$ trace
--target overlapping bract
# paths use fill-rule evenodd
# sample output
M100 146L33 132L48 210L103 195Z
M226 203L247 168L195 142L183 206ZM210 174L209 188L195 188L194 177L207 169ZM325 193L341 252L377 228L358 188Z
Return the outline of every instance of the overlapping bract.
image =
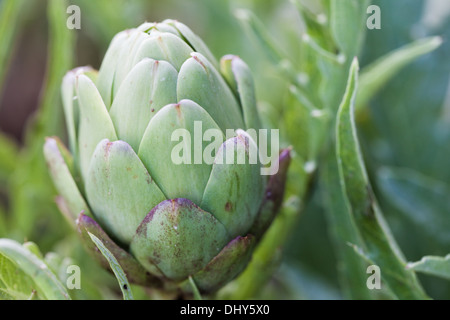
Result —
M85 240L87 231L96 234L115 255L131 281L141 284L159 286L164 282L181 285L191 275L202 291L213 291L238 275L249 261L255 242L270 222L279 204L269 205L272 215L260 207L265 203L266 178L260 174L260 164L249 164L249 150L257 143L242 130L260 128L251 74L247 66L237 56L224 56L219 65L203 42L184 25L176 21L167 20L162 23L145 23L137 28L121 32L113 40L106 54L99 72L87 67L78 68L68 72L63 81L62 92L71 153L55 138L48 138L44 150L51 174L60 195L57 202L62 212L72 221L76 221L78 230ZM215 161L211 164L175 164L171 159L172 150L179 142L170 139L175 129L184 129L194 137L194 121L202 122L202 130L215 129L223 133L215 158L223 157L227 148L247 156L245 164ZM227 129L240 129L234 137L225 140ZM202 150L210 142L203 141ZM285 174L286 164L279 174ZM95 247L87 245L95 253Z

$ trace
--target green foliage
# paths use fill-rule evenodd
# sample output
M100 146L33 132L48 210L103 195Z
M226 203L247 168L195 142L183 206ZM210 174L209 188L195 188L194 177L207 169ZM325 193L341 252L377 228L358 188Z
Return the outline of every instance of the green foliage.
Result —
M52 62L48 65L44 87L39 109L33 120L27 128L25 140L25 147L17 157L15 169L11 174L10 185L10 195L12 222L16 227L11 236L19 239L27 236L31 238L38 236L36 226L51 229L63 233L64 228L57 228L58 222L61 221L54 205L54 190L50 181L42 151L42 147L46 136L63 133L62 118L62 111L60 93L60 86L61 78L72 64L74 39L73 34L66 27L65 11L67 7L64 1L53 0L48 2L47 12L49 24L49 36L48 61ZM57 233L49 237L47 244L54 240ZM54 217L50 220L43 218L49 215ZM51 223L42 225L44 220Z
M405 271L405 264L402 258L402 254L396 244L375 200L371 185L368 180L367 173L363 162L357 137L354 119L354 104L356 93L358 66L356 58L351 67L349 78L345 95L338 112L336 128L337 142L337 158L341 183L344 187L345 195L349 202L351 214L356 227L360 234L365 246L363 249L368 259L380 267L386 283L395 296L400 299L420 299L426 297L416 279L414 273Z
M32 239L45 251L55 251L62 255L48 254L41 260L35 246L28 244L27 249L2 239L0 253L0 299L41 299L67 297L61 285L66 277L63 256L70 256L79 263L83 271L82 290L69 292L74 299L107 299L120 297L115 279L95 265L78 243L73 230L67 228L54 203L55 191L49 178L42 151L46 136L64 136L60 87L63 75L76 64L91 64L96 68L113 36L120 30L135 27L145 20L152 21L174 18L186 23L203 38L216 56L228 53L238 54L251 66L264 128L279 128L283 147L291 146L293 155L282 211L259 245L247 269L216 296L227 298L346 298L359 299L398 298L450 298L448 260L450 171L447 166L450 155L450 110L448 97L450 42L441 40L450 37L449 18L433 29L425 25L423 19L425 0L316 0L270 1L204 0L130 1L120 0L76 1L82 12L82 30L66 29L68 0L39 1L45 8L48 31L46 76L42 80L37 112L29 120L20 146L8 133L0 132L0 236L19 240ZM2 90L9 71L14 73L13 59L20 39L38 35L39 31L26 27L28 17L43 13L24 0L2 0L0 4L0 86ZM384 290L377 292L366 288L367 264L380 265ZM371 1L382 9L382 30L367 30L365 23L368 16L366 10ZM29 276L44 260L49 269L37 278ZM99 243L99 247L120 275L120 266L114 266L114 257ZM149 298L149 292L133 287L134 298ZM355 55L362 63L358 81L356 66L351 64ZM118 283L128 285L123 297L131 295L130 286L121 275ZM159 292L152 292L151 297L174 298Z
M450 139L447 114L450 66L448 62L450 44L444 40L438 49L417 59L398 73L368 103L368 109L358 112L360 137L370 175L377 178L373 180L378 197L385 210L387 221L409 261L418 261L423 255L445 256L448 252L448 231L446 227L449 215L448 202L442 194L448 187L450 180L448 166ZM450 19L440 19L438 14L434 14L434 26L429 26L423 22L429 9L422 11L424 2L420 1L418 6L410 6L406 12L400 16L395 14L410 4L408 0L392 1L380 0L376 3L383 9L383 19L389 22L395 33L379 32L368 32L367 43L378 44L364 50L363 61L373 61L390 51L407 46L413 40L419 44L421 36L448 38L450 34ZM448 298L450 293L449 284L430 277L420 276L421 281L428 294L434 298ZM439 43L438 38L429 38L428 43ZM445 7L437 8L433 10L445 11Z
M378 91L382 87L403 68L410 63L422 56L438 48L442 43L442 39L439 37L429 37L431 38L420 39L413 42L391 52L390 52L364 68L364 70L361 74L359 82L360 84L360 89L357 95L356 107L358 108L364 107L368 102Z
M365 286L366 274L366 262L361 260L359 256L355 255L352 249L348 244L361 245L362 241L361 237L357 229L347 201L341 187L341 182L339 178L339 172L336 153L331 151L322 168L321 177L321 185L324 190L322 197L324 201L328 219L333 227L331 233L335 240L333 244L341 262L338 267L339 271L339 280L345 295L350 298L361 299L370 299L372 296Z

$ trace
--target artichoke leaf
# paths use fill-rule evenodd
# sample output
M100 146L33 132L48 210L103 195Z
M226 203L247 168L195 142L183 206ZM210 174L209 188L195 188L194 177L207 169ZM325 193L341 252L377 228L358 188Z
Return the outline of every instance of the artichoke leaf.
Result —
M229 242L230 238L223 225L209 213L201 209L188 199L177 198L164 201L157 205L146 217L139 227L131 245L131 251L138 261L147 268L149 263L156 265L168 278L177 281L184 280L204 268L223 248Z
M212 165L204 161L203 152L211 143L203 140L203 132L212 129L220 134L220 129L216 123L202 107L190 100L183 100L176 104L168 105L162 108L151 120L145 133L140 146L138 155L154 179L168 199L179 198L190 198L194 203L199 204L210 175ZM218 146L223 142L223 136L218 136Z
M44 154L52 179L59 194L64 200L67 210L63 211L66 213L66 217L71 223L73 225L75 221L77 213L84 211L90 215L90 210L77 186L77 185L71 173L68 165L63 155L64 153L68 156L68 152L58 138L47 138L44 147Z
M187 99L195 101L205 109L218 124L225 134L227 129L245 129L241 108L233 93L223 78L207 59L199 53L192 53L190 58L183 64L179 73L177 88L178 100Z
M165 199L164 195L160 190L130 145L123 141L117 141L111 142L106 139L100 142L95 151L90 165L86 182L86 189L87 197L97 220L105 229L115 235L120 242L128 244L134 235L137 228L147 214L152 208Z
M246 129L251 129L258 130L262 128L257 108L257 104L255 94L255 88L253 78L250 70L246 63L237 56L231 55L225 55L220 62L220 71L230 86L235 92L240 102L241 107Z
M79 149L79 164L81 173L84 181L86 181L88 170L92 155L99 142L103 139L117 140L115 129L101 96L94 84L86 75L78 75L76 84L77 94L80 111L80 122L78 139Z
M193 279L198 287L203 292L213 292L220 288L233 279L244 270L250 260L256 242L254 235L249 234L244 237L238 236L227 244L218 255L214 257L206 267L194 275ZM181 287L188 287L182 284Z
M84 245L89 253L105 268L109 268L109 263L90 238L89 233L95 235L114 256L121 266L130 282L141 285L161 286L161 282L158 278L148 273L131 255L116 244L105 232L96 221L82 212L77 219L77 231ZM161 275L159 272L157 276Z
M85 74L93 80L96 76L97 71L89 67L79 67L69 71L64 77L61 89L65 119L66 121L70 148L72 153L74 157L77 157L77 134L79 122L79 115L80 113L78 105L78 100L76 94L76 82L77 76L81 74Z
M279 157L279 169L277 173L269 177L265 191L265 195L255 221L250 231L253 234L259 239L269 227L273 221L282 204L283 200L287 177L287 173L291 160L291 148L281 150Z
M149 38L148 34L137 29L133 29L130 33L130 36L127 41L127 45L122 45L122 49L119 55L112 85L111 97L111 105L123 81L134 66L138 62L134 58L139 50L140 46L143 42Z
M118 138L127 142L133 149L137 151L143 135L151 118L165 105L176 102L176 87L178 72L167 62L144 58L133 68L123 82L115 98L110 111L110 115L117 132Z
M253 139L242 130L238 130L238 135L225 141L219 150L216 156L208 183L202 198L201 207L210 212L225 226L232 237L241 236L246 234L254 222L263 197L265 177L261 175L261 165L258 158L258 150L256 144Z
M163 60L168 62L173 65L176 70L179 71L183 63L190 58L190 55L194 50L180 38L173 34L156 30L150 32L150 36L141 43L134 58L134 65L146 57L158 60Z

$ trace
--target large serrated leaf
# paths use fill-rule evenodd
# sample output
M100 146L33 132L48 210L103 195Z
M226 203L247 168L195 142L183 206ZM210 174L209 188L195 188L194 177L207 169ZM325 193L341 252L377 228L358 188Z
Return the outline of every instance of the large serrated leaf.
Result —
M374 261L380 268L382 277L395 296L400 299L422 299L427 298L414 273L405 269L405 262L403 256L391 234L374 197L363 161L357 136L354 118L354 104L356 93L358 70L358 62L355 58L352 64L345 95L338 111L336 127L337 143L337 158L341 183L350 206L351 213L364 244L363 248L370 260Z
M366 274L365 273L365 261L360 258L360 256L355 255L353 251L347 244L350 243L359 245L362 241L359 233L356 227L343 191L339 183L339 179L338 166L335 160L336 155L334 151L329 153L320 173L321 185L323 189L323 197L328 219L330 223L330 231L334 237L333 243L335 247L336 254L340 260L340 265L338 268L339 279L345 295L345 297L355 299L369 299L373 297L365 285Z
M60 92L60 83L66 71L71 67L74 50L74 37L76 33L66 27L68 1L52 0L46 2L49 32L48 61L45 80L41 92L38 112L30 120L26 129L25 146L17 159L16 165L9 186L9 203L11 222L16 227L14 231L17 238L39 238L52 239L64 236L65 228L61 226L53 198L55 192L46 167L42 149L45 137L53 135L62 136L63 129L62 112ZM44 226L53 232L41 232L37 225ZM49 219L50 216L55 218Z
M283 51L280 46L270 35L264 24L251 12L247 10L241 9L235 11L235 15L241 22L244 28L258 45L260 46L272 64L276 66L278 70L282 74L293 83L298 83L297 74L294 67L288 57Z

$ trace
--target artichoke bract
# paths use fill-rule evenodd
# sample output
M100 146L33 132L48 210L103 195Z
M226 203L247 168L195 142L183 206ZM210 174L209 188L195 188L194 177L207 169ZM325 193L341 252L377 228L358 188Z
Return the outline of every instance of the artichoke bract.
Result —
M255 98L252 76L248 67L239 57L227 55L218 63L206 46L188 27L176 21L168 20L161 23L145 23L137 28L120 32L112 41L98 72L89 67L80 67L68 72L63 80L62 94L70 151L55 137L46 138L44 153L58 193L57 204L61 211L76 227L87 248L107 267L108 264L87 236L88 232L95 234L115 256L131 281L141 285L188 290L186 281L190 276L202 292L210 292L216 290L238 275L246 266L258 240L270 224L280 204L289 159L289 150L280 153L280 169L276 175L268 177L260 174L261 164L249 161L251 150L257 148L256 141L244 130L261 128ZM196 124L201 123L202 130L215 129L217 146L213 151L213 162L177 163L173 160L173 151L181 142L173 139L173 132L179 128L195 136ZM225 155L232 152L235 157L243 154L246 158L244 163L224 161ZM206 149L209 143L207 139L200 142L201 151ZM194 143L186 149L193 154L197 151ZM233 129L234 135L227 138L228 129Z

